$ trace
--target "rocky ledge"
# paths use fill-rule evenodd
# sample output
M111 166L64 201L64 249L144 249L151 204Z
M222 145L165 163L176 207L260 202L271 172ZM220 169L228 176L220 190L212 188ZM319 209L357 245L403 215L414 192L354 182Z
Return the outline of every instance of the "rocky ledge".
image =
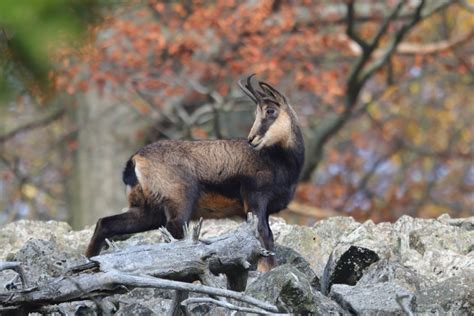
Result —
M282 312L293 313L383 315L425 314L444 315L470 315L474 309L474 217L455 220L444 214L437 219L418 219L404 216L394 223L358 223L350 217L335 217L323 220L310 227L286 224L281 218L271 218L271 224L277 246L275 252L280 266L264 274L253 272L246 288L246 294L276 305ZM70 267L86 261L82 254L93 231L93 227L74 232L69 225L63 222L17 221L0 229L0 261L17 261L24 264L25 274L30 284L37 285L52 277L64 275ZM58 304L53 310L68 314L96 314L99 307L117 315L136 314L163 314L171 303L171 294L159 289L134 289L126 293L104 298L98 305L98 300ZM201 233L202 238L217 236L237 228L240 222L229 219L205 221ZM120 248L135 245L162 242L163 238L159 230L134 235L127 239L114 242ZM15 271L6 270L0 272L0 292L10 291L19 285ZM223 308L200 304L191 309L192 314L228 314Z

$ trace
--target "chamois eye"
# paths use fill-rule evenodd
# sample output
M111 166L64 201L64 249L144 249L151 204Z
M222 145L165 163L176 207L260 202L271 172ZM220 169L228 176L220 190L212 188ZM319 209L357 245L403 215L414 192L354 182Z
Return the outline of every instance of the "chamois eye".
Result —
M275 109L269 108L271 109L267 109L266 112L267 115L272 115L276 112Z

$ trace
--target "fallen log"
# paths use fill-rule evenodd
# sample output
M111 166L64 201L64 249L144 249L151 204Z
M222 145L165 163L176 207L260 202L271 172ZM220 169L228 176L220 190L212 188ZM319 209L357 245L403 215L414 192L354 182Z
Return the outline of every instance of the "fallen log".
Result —
M8 292L0 293L0 305L5 307L24 306L36 307L76 300L93 299L94 297L109 295L120 292L124 287L153 287L183 291L190 291L214 296L231 298L255 306L264 311L276 313L278 309L274 306L232 290L206 286L211 274L217 275L221 273L228 276L228 284L232 287L245 288L248 269L260 258L271 254L261 246L258 236L256 218L250 215L247 221L229 234L206 240L199 239L202 220L191 230L185 228L185 239L176 241L166 230L162 230L168 242L149 245L137 246L100 255L90 258L90 262L72 268L70 274L53 279L38 286ZM203 284L185 283L200 280Z

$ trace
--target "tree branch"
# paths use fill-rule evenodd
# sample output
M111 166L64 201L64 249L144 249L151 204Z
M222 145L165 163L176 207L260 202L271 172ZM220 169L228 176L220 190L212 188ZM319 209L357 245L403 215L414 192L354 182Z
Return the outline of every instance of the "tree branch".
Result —
M425 4L425 0L422 0L416 9L413 19L405 24L395 33L382 56L370 64L365 71L363 71L359 80L361 84L365 83L371 76L383 66L392 55L395 50L404 37L421 19L421 12Z
M354 1L356 0L349 0L347 3L347 11L346 30L346 34L352 39L361 47L364 52L368 49L368 45L363 39L359 37L354 28L355 28L355 18Z
M346 86L346 92L344 100L344 111L337 117L328 122L324 128L318 132L312 143L309 147L313 149L312 155L307 156L307 162L302 172L302 180L308 180L313 172L317 167L322 158L325 144L342 129L352 117L352 113L357 103L361 91L368 79L372 76L390 59L397 47L405 36L418 22L447 7L452 1L445 2L433 8L427 12L423 12L426 0L422 0L413 13L410 20L402 25L390 40L384 52L381 56L368 65L365 64L373 57L374 51L378 46L382 37L386 34L390 23L396 19L402 9L403 5L406 1L400 0L397 5L387 17L374 37L363 51L355 63L348 78ZM352 36L355 34L353 28L353 19L354 13L352 5L353 1L348 2L347 32Z
M402 43L397 47L396 54L417 55L427 55L432 54L451 49L458 46L462 45L468 42L474 38L474 30L466 34L455 36L447 40L437 41L439 42L421 44L413 43Z
M59 119L65 114L65 109L63 108L46 117L42 119L28 123L13 130L3 135L0 135L0 144L5 142L21 133L27 132L34 129L40 128L46 126Z
M359 75L363 69L365 65L371 57L373 52L377 47L382 37L386 32L391 21L393 21L398 15L403 5L403 1L401 0L384 21L376 34L367 47L362 53L356 62L351 72L347 81L347 91L350 95L354 96L354 100L356 99L365 81L359 80ZM346 102L346 108L349 106Z

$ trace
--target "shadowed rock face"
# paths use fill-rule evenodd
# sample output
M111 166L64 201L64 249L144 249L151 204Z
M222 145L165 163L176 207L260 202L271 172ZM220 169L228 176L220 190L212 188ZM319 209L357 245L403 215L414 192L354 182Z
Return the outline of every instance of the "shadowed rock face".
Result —
M266 273L261 275L250 284L246 290L246 294L271 303L279 307L280 310L287 313L327 315L332 314L345 314L344 310L337 304L330 299L324 296L318 291L314 290L311 285L307 276L295 267L289 264L283 264Z
M340 284L355 285L363 275L364 270L372 264L380 259L378 255L373 251L366 248L354 246L351 246L338 257L338 251L334 251L329 258L323 275L321 291L325 295L330 291L332 284Z
M474 287L474 218L452 219L445 214L438 219L419 219L403 216L397 222L375 224L370 221L359 223L348 217L335 217L320 221L312 227L289 225L279 218L271 218L270 223L277 243L276 256L281 266L266 275L253 274L247 289L259 295L255 289L258 285L279 290L265 292L268 302L279 297L281 309L297 311L312 311L316 314L334 310L367 314L402 315L403 310L392 294L403 296L402 304L413 312L463 315L474 309L473 291ZM50 277L61 275L64 271L85 259L82 255L93 231L93 227L74 232L67 223L59 222L19 221L0 228L0 261L15 260L25 263L25 272L32 284L39 284ZM147 291L146 300L141 300L134 294L137 290L103 299L102 303L109 300L111 312L120 311L125 314L131 311L150 310L159 314L167 310L170 300L169 292L157 290ZM239 220L226 219L222 220L206 220L202 228L202 238L209 238L233 231L239 224ZM116 244L119 248L160 242L164 239L159 231L152 231L133 235L125 240L117 240ZM0 291L5 291L6 284L11 289L20 286L14 271L0 271ZM96 304L90 301L60 304L66 311L77 310L95 310ZM225 309L208 306L192 308L196 314L224 313ZM325 268L332 261L333 270L323 278ZM320 291L325 286L329 296L324 296ZM367 302L372 302L373 307L367 306ZM332 284L330 291L326 284Z

